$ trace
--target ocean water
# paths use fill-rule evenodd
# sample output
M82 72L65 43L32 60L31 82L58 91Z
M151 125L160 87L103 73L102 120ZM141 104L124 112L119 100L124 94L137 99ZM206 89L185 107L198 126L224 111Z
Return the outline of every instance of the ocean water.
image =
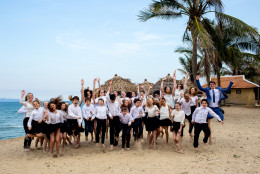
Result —
M23 120L24 114L18 114L17 111L23 106L18 102L0 102L0 140L13 138L25 135L23 127Z

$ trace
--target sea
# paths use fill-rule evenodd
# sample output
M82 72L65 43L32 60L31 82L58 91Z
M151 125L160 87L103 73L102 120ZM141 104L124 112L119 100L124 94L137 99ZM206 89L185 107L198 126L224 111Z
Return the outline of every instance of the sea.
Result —
M23 106L18 102L0 102L0 140L13 138L18 137L26 135L25 134L23 127L23 122L24 114L18 114L17 111Z

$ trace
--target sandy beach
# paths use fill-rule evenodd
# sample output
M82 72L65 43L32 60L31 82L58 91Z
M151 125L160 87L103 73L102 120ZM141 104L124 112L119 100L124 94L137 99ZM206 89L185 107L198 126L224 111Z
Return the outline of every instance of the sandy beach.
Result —
M143 146L138 148L133 146L133 138L131 142L131 150L122 152L121 149L121 143L112 151L109 150L109 140L106 138L106 151L103 152L92 143L86 142L83 133L82 137L81 149L74 149L70 146L66 147L60 158L49 157L47 154L43 154L41 150L35 150L28 152L23 151L23 137L0 141L0 174L10 173L31 174L50 173L142 173L175 173L179 174L202 173L260 173L260 109L252 108L236 107L223 107L225 114L225 124L222 125L215 120L211 120L212 126L213 144L206 146L202 143L203 133L201 134L199 144L199 152L195 152L192 145L189 141L188 130L187 125L184 131L183 146L184 144L184 154L176 153L173 149L172 134L170 134L170 142L168 147L165 146L165 138L158 140L158 150L147 149L146 140L146 132L144 140ZM34 147L34 140L31 145Z

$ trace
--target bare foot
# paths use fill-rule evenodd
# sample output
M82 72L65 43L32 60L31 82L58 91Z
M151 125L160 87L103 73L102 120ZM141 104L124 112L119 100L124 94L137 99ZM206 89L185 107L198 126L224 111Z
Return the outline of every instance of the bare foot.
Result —
M113 145L111 145L110 148L110 150L113 150Z
M124 149L123 147L121 151L124 151Z
M209 138L209 145L212 145L212 140L213 139Z
M99 147L99 143L96 143L96 147Z
M105 148L105 144L102 144L102 147Z
M205 146L208 146L208 143L204 143Z
M80 147L79 143L78 145L77 143L74 148L77 149Z
M130 149L131 148L127 148L128 152Z
M43 150L43 153L46 154L48 152L45 150Z
M85 141L88 141L88 137L85 137Z
M194 148L195 152L198 152L198 148Z
M181 148L179 152L182 154L184 154L183 148L182 150Z
M161 140L162 139L164 135L163 131L160 136Z

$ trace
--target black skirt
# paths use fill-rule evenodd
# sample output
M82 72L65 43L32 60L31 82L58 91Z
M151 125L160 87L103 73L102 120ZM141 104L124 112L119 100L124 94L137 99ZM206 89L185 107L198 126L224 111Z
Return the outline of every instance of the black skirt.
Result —
M177 133L179 131L181 124L181 122L173 122L173 126L172 131L173 131ZM184 124L181 131L181 136L183 136L183 132Z
M29 132L27 133L32 134L36 134L43 133L43 121L42 123L38 123L38 121L32 120L31 126L32 124L32 129L27 131Z
M48 129L49 127L49 133L55 132L56 131L61 127L61 123L56 123L58 124L49 124Z
M172 126L172 123L170 119L162 119L164 120L160 120L160 126Z
M156 117L148 117L146 120L145 124L146 123L145 127L146 125L146 131L153 131L159 128L159 119Z
M62 122L60 125L60 132L62 133L66 133L67 131L67 126L68 128L67 123L65 120L63 124Z

